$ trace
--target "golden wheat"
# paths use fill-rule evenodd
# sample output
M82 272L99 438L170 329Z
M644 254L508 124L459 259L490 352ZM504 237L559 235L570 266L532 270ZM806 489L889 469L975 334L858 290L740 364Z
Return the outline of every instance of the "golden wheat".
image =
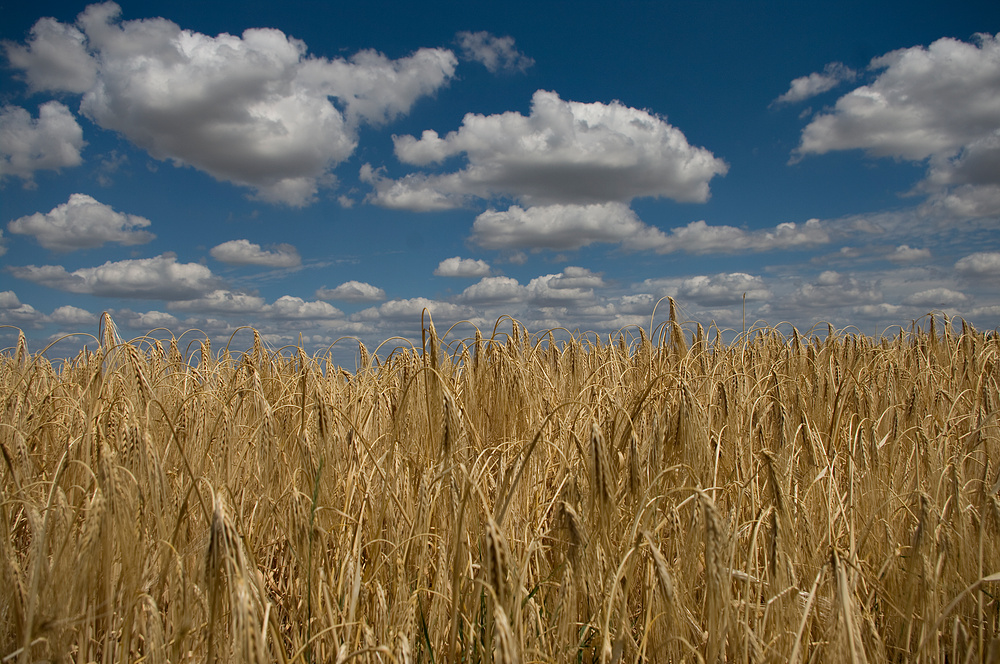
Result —
M254 330L251 349L214 351L208 339L122 340L109 315L102 317L98 348L58 363L29 353L23 336L0 359L0 661L561 662L629 661L964 662L1000 659L1000 336L937 320L879 340L855 334L758 328L726 344L719 329L685 331L672 301L670 319L657 329L626 329L612 336L537 334L506 318L466 339L425 322L422 347L359 349L359 369L352 373L334 365L330 353L310 357L300 348L271 351Z

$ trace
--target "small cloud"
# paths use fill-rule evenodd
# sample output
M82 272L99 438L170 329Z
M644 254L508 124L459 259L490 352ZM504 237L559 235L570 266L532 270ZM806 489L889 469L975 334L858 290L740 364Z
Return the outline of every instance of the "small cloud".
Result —
M504 72L524 72L534 64L534 60L515 49L515 41L511 36L498 37L486 31L471 32L463 31L456 34L456 41L462 52L463 59L482 63L491 73Z
M828 91L844 82L856 80L857 73L840 62L834 62L826 65L822 73L813 73L807 76L794 79L791 83L789 90L774 100L770 106L778 106L800 102Z
M482 260L468 259L464 259L457 256L441 261L438 266L434 271L434 275L448 277L484 277L490 275L491 269L488 263Z
M897 247L892 253L887 256L888 260L895 263L910 263L927 260L931 257L931 252L927 249L912 248L905 244Z
M0 309L15 309L21 306L22 304L16 294L12 291L0 291Z
M26 109L15 106L0 107L0 184L6 176L15 176L23 180L27 188L34 188L33 174L38 170L59 170L65 167L79 166L82 162L81 151L87 143L83 140L82 129L69 109L58 101L51 101L40 105L38 118L34 120Z
M274 245L270 251L263 250L260 245L252 243L245 239L227 241L212 248L209 253L218 261L232 265L254 265L270 267L294 267L301 264L301 258L295 247L289 244Z
M70 327L88 325L92 325L96 323L98 319L97 315L81 308L67 305L56 309L47 317L47 321L65 327Z
M11 221L8 225L9 232L34 236L41 246L51 250L63 252L98 247L110 241L128 246L148 243L157 236L143 229L152 223L144 217L121 213L85 194L76 193L71 195L67 203L61 204L47 213L37 213Z
M525 287L521 286L517 280L509 277L498 276L496 277L485 277L478 282L465 289L459 297L460 301L470 304L482 305L512 304L524 301L528 295Z
M973 278L993 278L1000 277L1000 252L978 252L969 255L956 262L955 268L958 273L963 276Z
M963 293L942 287L927 290L911 294L903 299L903 303L912 306L925 306L930 307L953 306L967 301L969 299Z
M321 288L316 291L315 297L321 300L328 300L354 302L384 301L387 293L382 289L367 283L351 280L340 285L333 289Z

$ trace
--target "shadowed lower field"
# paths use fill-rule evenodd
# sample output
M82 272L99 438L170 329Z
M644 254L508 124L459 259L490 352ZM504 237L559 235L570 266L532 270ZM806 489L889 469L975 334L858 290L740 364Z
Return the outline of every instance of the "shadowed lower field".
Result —
M726 344L698 329L685 335L672 316L653 340L637 329L610 340L589 335L558 343L509 321L489 338L443 339L428 324L422 349L399 349L381 359L361 348L362 368L353 374L299 350L271 352L259 340L241 353L200 348L186 357L175 344L144 339L122 342L105 316L100 349L56 366L19 348L0 356L0 655L2 661L499 662L635 661L954 662L1000 660L1000 427L1000 338L944 323L883 340L826 331L819 337L761 329Z

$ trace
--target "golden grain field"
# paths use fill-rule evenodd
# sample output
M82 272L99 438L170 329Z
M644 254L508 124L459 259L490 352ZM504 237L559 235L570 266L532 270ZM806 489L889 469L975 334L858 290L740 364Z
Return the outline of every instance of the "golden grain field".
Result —
M3 662L785 662L1000 662L1000 337L931 317L881 339L843 332L756 329L728 343L692 324L685 329L671 319L654 330L627 329L619 336L576 335L562 342L505 318L481 333L464 324L442 334L426 323L422 347L360 352L361 368L353 373L298 348L268 349L255 332L252 347L238 351L143 338L123 342L105 314L98 348L61 363L28 353L22 343L0 355L0 657Z

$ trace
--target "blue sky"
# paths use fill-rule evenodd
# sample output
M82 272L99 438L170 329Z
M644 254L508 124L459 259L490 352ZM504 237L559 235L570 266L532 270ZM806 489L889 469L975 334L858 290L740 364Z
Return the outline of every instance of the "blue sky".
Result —
M373 346L390 336L419 337L420 312L429 308L439 330L464 319L489 330L500 315L512 315L533 331L559 327L607 333L649 323L655 301L672 295L686 319L739 331L747 319L808 329L820 321L870 334L938 311L988 329L1000 325L1000 11L995 2L817 3L786 2L588 3L331 3L285 2L0 3L0 253L0 324L23 328L33 351L75 330L95 333L100 312L110 311L126 339L161 326L178 333L195 328L224 343L240 325L253 325L273 347L300 341L314 351L348 335ZM75 353L86 337L60 340L53 354ZM2 328L0 346L11 346L17 331Z

